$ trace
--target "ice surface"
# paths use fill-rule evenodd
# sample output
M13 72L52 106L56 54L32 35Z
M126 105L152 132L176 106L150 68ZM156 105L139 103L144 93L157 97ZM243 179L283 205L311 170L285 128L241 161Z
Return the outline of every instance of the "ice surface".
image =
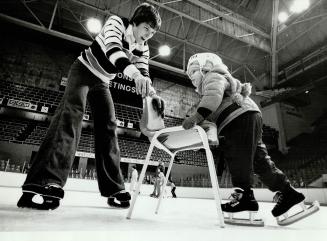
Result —
M131 220L126 219L127 210L112 209L107 206L106 200L97 193L67 191L60 207L53 211L42 211L16 208L16 203L21 194L21 188L14 188L0 187L0 241L26 240L41 241L54 240L58 241L65 240L91 241L100 240L162 241L173 241L177 240L194 241L218 240L227 241L231 240L236 241L261 241L266 240L277 241L304 241L325 240L327 236L327 207L322 207L319 212L307 218L289 226L284 227L278 226L270 212L274 203L260 203L260 209L258 215L265 220L265 227L249 227L228 225L224 228L220 228L214 201L208 199L164 198L158 214L154 213L158 199L152 198L141 194L137 200Z

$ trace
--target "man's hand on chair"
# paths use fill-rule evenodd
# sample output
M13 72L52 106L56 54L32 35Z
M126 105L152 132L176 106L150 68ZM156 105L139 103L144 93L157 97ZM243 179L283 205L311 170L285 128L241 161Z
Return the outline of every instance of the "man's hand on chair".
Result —
M149 95L150 89L152 82L150 78L146 76L143 76L141 73L137 72L132 76L132 78L134 81L135 82L136 94L141 95L142 95L142 99L143 98Z
M184 129L189 129L193 127L197 124L203 121L204 119L197 111L195 114L189 117L188 117L183 121L182 125Z

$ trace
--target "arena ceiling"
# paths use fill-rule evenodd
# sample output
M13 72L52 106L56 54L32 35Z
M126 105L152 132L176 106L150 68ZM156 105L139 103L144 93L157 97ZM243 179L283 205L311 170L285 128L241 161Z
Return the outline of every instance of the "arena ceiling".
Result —
M259 88L275 88L291 86L305 89L309 88L314 89L318 86L320 91L327 95L327 78L327 0L310 0L311 5L307 10L299 14L293 14L283 25L275 21L278 12L289 9L294 0L158 0L146 0L158 8L163 21L161 29L149 42L151 53L151 65L156 68L163 69L180 76L184 76L186 63L189 57L195 53L209 51L219 54L235 76L245 82L256 83ZM94 37L86 28L86 20L90 17L98 17L103 23L111 14L129 18L138 4L144 2L139 0L1 0L0 5L0 19L83 44L89 44ZM157 54L159 46L165 43L172 47L172 54L168 57L162 57Z

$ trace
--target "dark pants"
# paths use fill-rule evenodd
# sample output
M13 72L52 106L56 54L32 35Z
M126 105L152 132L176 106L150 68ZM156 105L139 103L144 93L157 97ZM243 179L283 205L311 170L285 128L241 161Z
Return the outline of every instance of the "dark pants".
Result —
M83 117L87 99L88 99L94 119L95 153L96 165L98 184L101 195L107 197L114 193L125 189L123 179L120 168L120 153L116 131L116 121L113 102L108 85L104 83L87 69L79 60L76 60L71 67L68 77L68 81L64 96L52 120L44 140L32 164L24 185L43 185L51 183L57 184L63 187L67 180L75 155L81 134Z
M224 136L225 139L221 146L232 177L232 182L235 187L239 187L243 189L251 188L253 184L253 173L257 174L263 183L272 191L278 191L282 190L290 185L289 181L285 174L275 166L275 165L268 154L266 146L262 141L262 117L260 113L256 112L246 112L233 120L221 131L220 135Z

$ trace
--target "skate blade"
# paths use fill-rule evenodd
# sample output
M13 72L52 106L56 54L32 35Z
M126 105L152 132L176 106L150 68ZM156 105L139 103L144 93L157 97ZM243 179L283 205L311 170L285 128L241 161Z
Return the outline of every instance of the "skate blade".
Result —
M282 220L279 218L284 215L277 217L277 221L278 225L282 226L286 226L292 224L305 218L313 214L318 211L319 211L320 207L320 205L318 201L314 201L310 206L300 212L286 218Z
M224 217L224 220L226 224L236 225L243 226L249 226L262 227L264 226L264 222L262 219L258 218L259 219L254 219L254 214L256 214L256 212L252 212L247 220L247 218L235 218L233 217L233 213L229 213L229 217Z
M248 226L263 227L264 225L264 221L261 219L256 219L252 220L252 221L248 219L234 218L233 219L227 218L225 216L224 220L226 224L235 225L244 226Z

